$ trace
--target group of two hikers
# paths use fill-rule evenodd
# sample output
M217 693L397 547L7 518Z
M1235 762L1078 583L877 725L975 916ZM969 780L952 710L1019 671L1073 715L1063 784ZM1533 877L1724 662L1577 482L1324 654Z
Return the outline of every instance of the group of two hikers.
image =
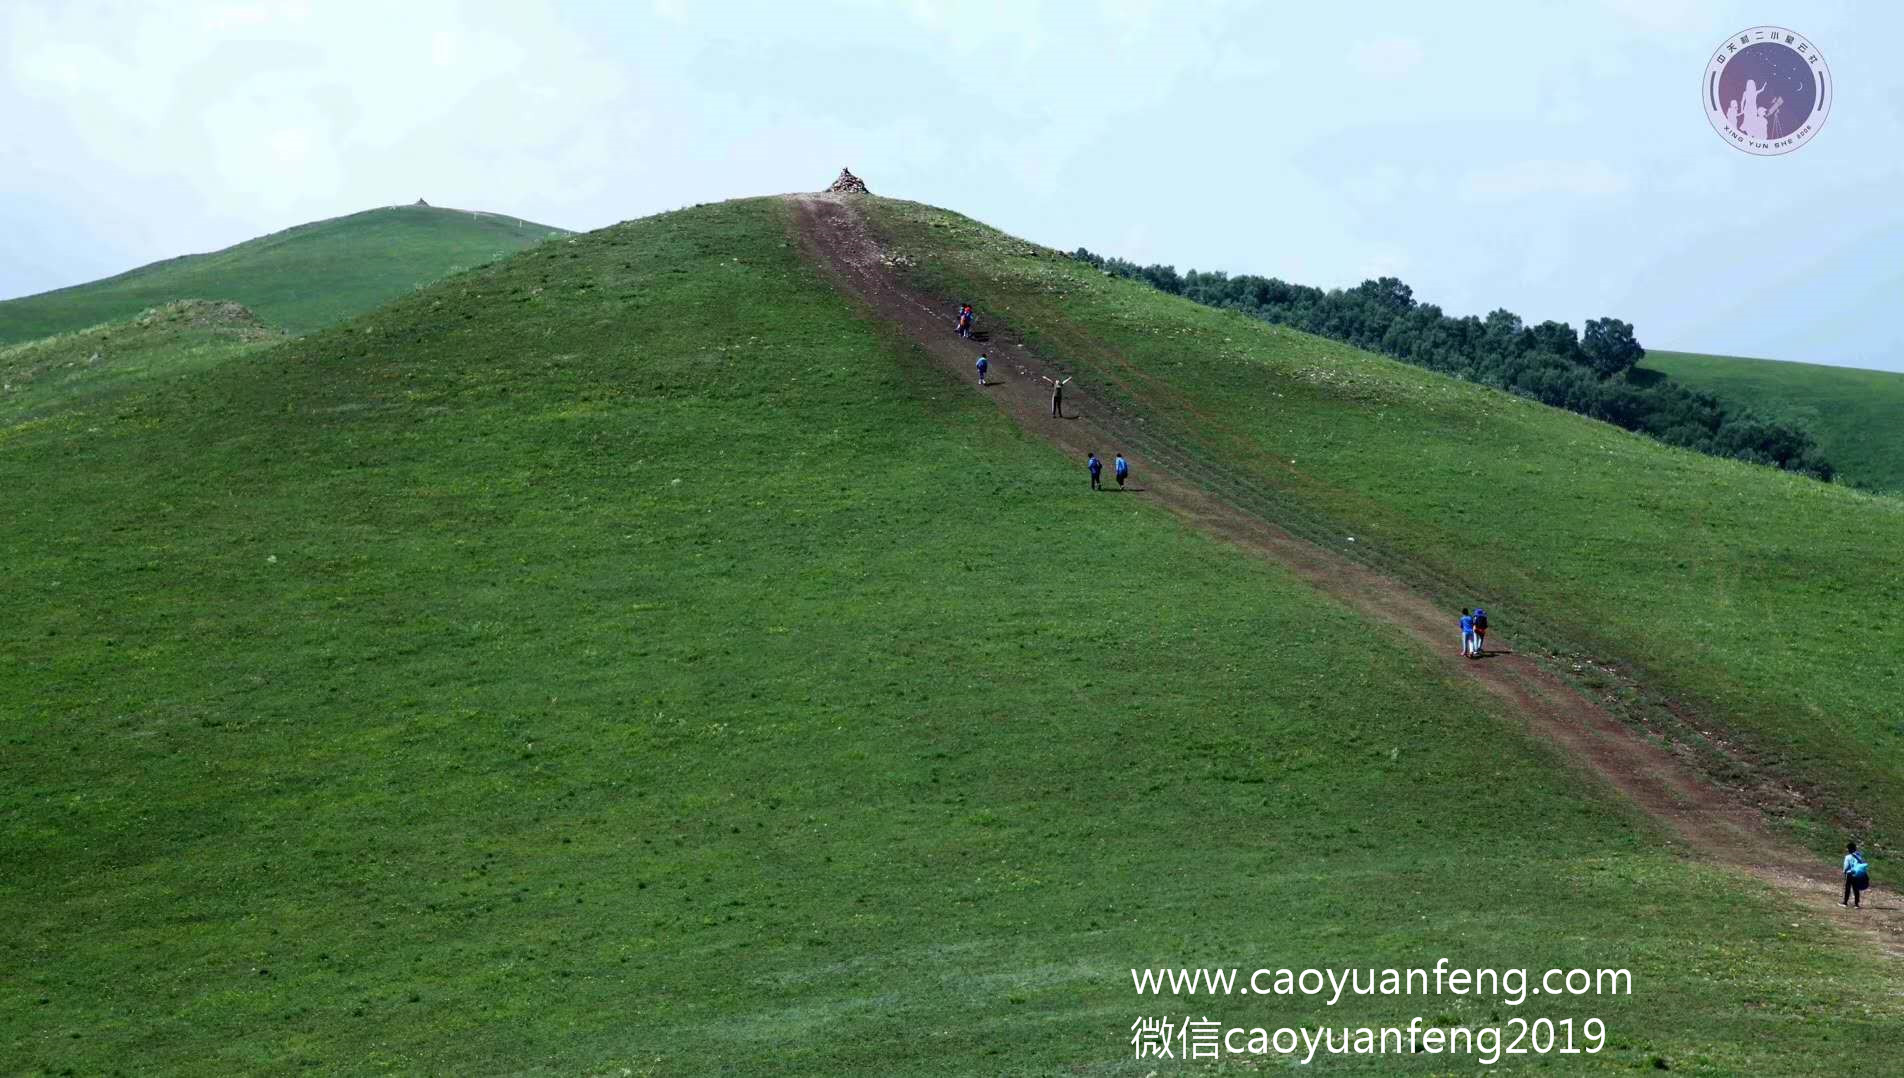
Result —
M1103 464L1093 450L1087 457L1086 467L1090 478L1090 488L1095 491L1102 489L1100 478ZM1120 490L1124 489L1130 474L1129 464L1120 452L1115 455L1113 467L1114 477Z
M1481 657L1484 648L1488 622L1485 610L1477 607L1471 611L1464 607L1459 622L1461 637L1461 654L1466 658L1473 659Z

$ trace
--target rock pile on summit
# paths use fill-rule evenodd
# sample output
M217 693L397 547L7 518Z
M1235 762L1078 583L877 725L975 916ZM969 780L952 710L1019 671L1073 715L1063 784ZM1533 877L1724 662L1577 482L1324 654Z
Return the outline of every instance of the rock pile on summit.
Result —
M842 168L840 176L825 190L829 193L843 192L854 193L870 193L864 181L852 174L849 169Z

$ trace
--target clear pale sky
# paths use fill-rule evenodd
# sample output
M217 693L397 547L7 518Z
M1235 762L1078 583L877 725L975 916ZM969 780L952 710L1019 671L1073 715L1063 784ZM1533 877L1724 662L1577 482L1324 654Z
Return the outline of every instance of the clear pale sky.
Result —
M1454 315L1507 307L1530 321L1618 315L1650 346L1904 370L1904 64L1904 4L1584 2L1566 4L888 3L719 4L682 0L600 5L290 2L96 5L6 0L0 17L0 298L83 282L176 254L210 250L301 222L419 198L584 230L702 201L823 186L848 164L878 192L950 207L1045 244L1334 287L1393 273ZM1765 22L1790 26L1820 47L1840 90L1825 129L1793 154L1758 159L1728 147L1708 126L1698 94L1707 58L1730 33Z

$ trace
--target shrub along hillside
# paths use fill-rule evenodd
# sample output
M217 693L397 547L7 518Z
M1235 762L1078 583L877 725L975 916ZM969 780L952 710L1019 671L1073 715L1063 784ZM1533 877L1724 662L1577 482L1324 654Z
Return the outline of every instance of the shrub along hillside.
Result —
M1904 594L1904 502L1672 448L1517 396L1441 376L1233 311L1212 310L929 207L874 198L865 205L926 289L978 303L982 324L1008 324L1075 368L1081 381L1145 417L1153 444L1127 450L1184 453L1224 469L1235 480L1227 495L1260 499L1313 536L1387 567L1440 595L1451 610L1481 602L1503 633L1630 670L1662 700L1681 703L1685 730L1725 732L1781 779L1806 785L1834 819L1870 822L1867 838L1904 834L1904 729L1894 705L1904 678L1904 624L1893 615ZM1842 847L1842 832L1822 829L1808 838L1822 854ZM1602 679L1585 687L1621 701L1629 694Z
M0 303L0 344L30 340L130 318L145 309L184 299L233 300L248 307L269 324L294 333L306 332L363 312L456 271L485 263L566 232L506 216L423 206L404 206L377 209L302 225L207 254L190 255L148 265L110 278Z
M1143 281L1166 293L1285 325L1637 431L1674 446L1831 480L1835 470L1806 427L1755 411L1730 398L1688 388L1654 374L1634 376L1633 368L1645 355L1629 324L1614 318L1591 319L1578 335L1571 325L1550 320L1529 327L1514 313L1498 308L1485 318L1448 316L1434 304L1417 303L1408 285L1392 277L1366 281L1352 290L1324 290L1256 276L1194 271L1181 275L1168 265L1140 266L1078 248L1073 257L1113 275Z
M755 200L684 211L537 248L269 352L0 433L3 697L0 706L0 950L15 990L0 1014L0 1056L11 1070L925 1074L1086 1068L1141 1074L1128 1042L1136 1018L1196 1009L1233 1025L1601 1018L1610 1034L1602 1063L1720 1073L1848 1069L1885 1056L1902 1013L1896 973L1739 879L1686 863L1413 645L1131 498L1089 495L1079 472L857 313L795 255L783 203ZM1495 1000L1139 1000L1128 969L1160 964L1430 965L1443 954L1466 966L1630 967L1633 995L1510 1005ZM1442 1071L1446 1057L1361 1059L1348 1072Z

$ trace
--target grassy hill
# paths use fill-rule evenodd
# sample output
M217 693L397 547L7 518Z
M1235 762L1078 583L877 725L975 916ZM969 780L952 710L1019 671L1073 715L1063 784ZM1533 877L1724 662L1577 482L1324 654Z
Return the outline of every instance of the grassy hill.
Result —
M1904 431L1898 418L1904 415L1904 374L1758 359L1650 350L1640 369L1660 372L1690 387L1734 399L1767 414L1793 417L1807 425L1847 482L1884 491L1904 491Z
M43 419L65 410L97 404L138 389L157 378L189 376L217 364L270 347L286 339L282 332L263 324L249 311L236 303L186 300L147 310L128 322L96 326L78 333L59 335L27 343L0 347L0 428Z
M360 313L457 270L485 263L565 232L507 216L422 206L404 206L377 209L295 227L209 254L190 255L148 265L111 278L0 303L0 344L21 342L131 318L145 309L184 299L229 300L244 304L269 324L294 333L304 333Z
M1802 1073L1887 1059L1904 1006L1898 971L1744 879L1692 863L1414 643L1131 497L1090 496L1078 470L850 304L796 254L785 203L761 199L682 211L539 247L254 356L0 431L1 602L0 951L16 987L0 1013L0 1070L616 1073L1148 1073L1129 1048L1134 1019L1197 1010L1232 1025L1600 1018L1610 1035L1593 1064L1699 1073ZM1303 434L1291 491L1372 511L1379 535L1417 526L1372 486L1379 452L1424 505L1515 508L1537 470L1585 455L1667 469L1666 484L1624 494L1664 501L1679 469L1727 467L1519 409L1427 375L1072 272L947 215L887 203L892 228L959 229L920 251L936 273L999 274L981 317L1043 314L1114 333L1187 385L1248 390L1218 418ZM1427 966L1445 954L1460 966L1631 968L1633 995L1506 1003L1469 997L1316 1000L1137 997L1131 966ZM1739 467L1722 472L1727 511L1790 498L1890 535L1874 503ZM1583 464L1548 477L1546 508L1563 519L1603 510L1610 495ZM1471 1056L1330 1060L1357 1074L1473 1070ZM1730 532L1712 539L1697 572L1744 573ZM1592 564L1549 568L1582 589L1621 555L1595 546ZM1465 444L1485 402L1502 466ZM1476 544L1519 587L1518 547ZM1482 500L1505 473L1508 502Z
M900 260L929 291L968 299L1146 419L1149 444L1133 448L1181 458L1232 497L1269 506L1272 515L1322 543L1382 565L1442 597L1449 609L1482 602L1500 624L1566 654L1572 662L1613 664L1654 689L1654 713L1688 733L1717 732L1741 755L1758 755L1812 792L1841 819L1890 837L1904 834L1904 731L1892 703L1904 675L1904 625L1891 615L1904 593L1904 502L1662 446L1611 426L1439 376L1311 336L1178 300L937 209L881 199L866 204ZM1618 680L1582 686L1623 704L1632 686ZM1822 854L1843 840L1834 830L1810 838Z

